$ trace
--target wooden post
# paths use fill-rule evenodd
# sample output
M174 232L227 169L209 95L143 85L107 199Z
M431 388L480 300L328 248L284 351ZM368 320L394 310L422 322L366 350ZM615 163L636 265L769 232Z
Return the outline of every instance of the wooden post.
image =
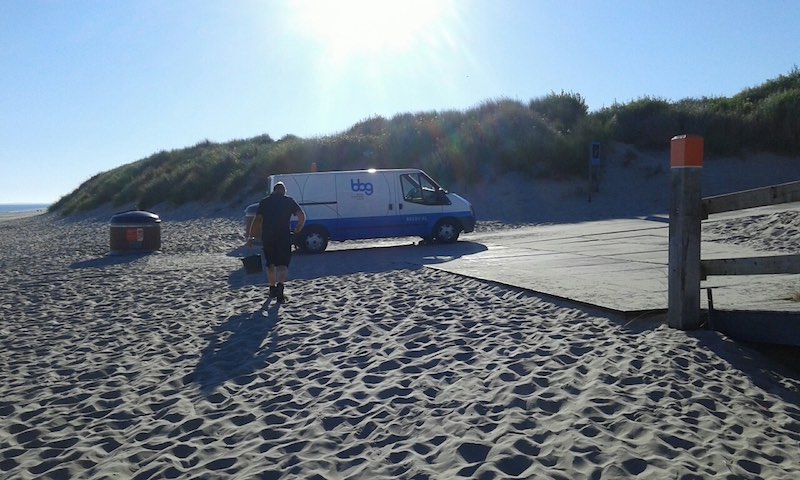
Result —
M684 330L690 330L698 328L700 324L700 251L702 208L701 190L704 141L702 137L694 135L681 135L671 139L671 198L669 228L668 305L668 326Z

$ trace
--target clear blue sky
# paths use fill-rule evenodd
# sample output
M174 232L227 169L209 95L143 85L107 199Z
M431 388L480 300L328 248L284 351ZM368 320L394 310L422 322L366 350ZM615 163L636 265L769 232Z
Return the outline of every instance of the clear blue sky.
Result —
M217 142L269 134L274 140L291 133L305 138L335 134L370 116L437 110L464 110L490 99L509 98L524 102L561 90L582 94L592 110L650 95L674 101L689 97L729 96L790 71L800 60L800 1L736 0L669 1L665 0L443 0L264 1L234 0L0 0L0 203L53 202L96 174L162 151L182 148L206 139Z

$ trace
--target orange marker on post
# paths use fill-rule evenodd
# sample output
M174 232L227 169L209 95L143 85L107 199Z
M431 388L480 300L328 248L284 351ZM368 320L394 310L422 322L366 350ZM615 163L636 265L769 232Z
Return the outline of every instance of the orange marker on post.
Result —
M699 167L703 167L704 145L704 141L703 137L696 135L680 135L672 138L671 143L671 168Z

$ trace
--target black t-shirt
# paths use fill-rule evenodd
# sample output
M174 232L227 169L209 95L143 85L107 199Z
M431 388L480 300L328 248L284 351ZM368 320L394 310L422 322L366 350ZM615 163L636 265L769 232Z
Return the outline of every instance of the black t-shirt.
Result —
M262 226L262 239L273 238L281 236L289 237L290 233L290 226L291 216L299 212L301 208L293 198L285 195L273 193L261 200L256 213L262 216L263 221Z

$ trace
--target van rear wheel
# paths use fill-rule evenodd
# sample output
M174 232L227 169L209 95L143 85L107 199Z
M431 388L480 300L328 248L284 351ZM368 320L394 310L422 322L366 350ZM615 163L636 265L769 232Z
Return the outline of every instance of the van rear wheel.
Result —
M444 219L437 224L433 232L433 237L436 242L441 243L454 243L458 238L461 231L461 226L456 221L449 219Z
M327 247L329 237L327 233L322 227L312 226L302 230L298 244L299 248L303 251L309 253L322 253Z

